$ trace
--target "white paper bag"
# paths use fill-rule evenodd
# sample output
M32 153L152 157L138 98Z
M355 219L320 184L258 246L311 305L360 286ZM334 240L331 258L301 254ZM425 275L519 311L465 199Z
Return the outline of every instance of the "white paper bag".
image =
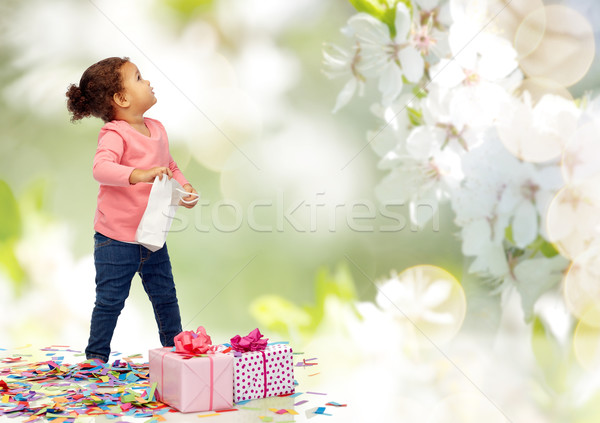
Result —
M157 175L154 181L149 197L147 206L137 229L135 241L154 252L163 247L179 204L183 197L190 195L198 196L198 194L187 193L175 179L170 179L164 174L161 181ZM187 203L192 203L198 200L196 200Z

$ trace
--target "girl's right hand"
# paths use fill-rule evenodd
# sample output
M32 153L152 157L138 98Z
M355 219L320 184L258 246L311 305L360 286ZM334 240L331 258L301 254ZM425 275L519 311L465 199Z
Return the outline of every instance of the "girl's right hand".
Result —
M153 182L157 175L161 181L162 179L163 175L167 175L168 178L171 179L173 175L171 170L167 167L156 167L149 169L134 169L130 175L129 180L130 184L136 184L140 182Z

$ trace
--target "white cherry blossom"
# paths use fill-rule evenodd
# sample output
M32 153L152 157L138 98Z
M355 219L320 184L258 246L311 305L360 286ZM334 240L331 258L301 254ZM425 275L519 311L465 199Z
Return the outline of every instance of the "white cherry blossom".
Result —
M462 67L457 61L449 59L443 59L436 65L432 66L430 73L434 86L437 85L441 91L447 90L446 94L450 114L454 122L459 125L468 125L475 128L484 128L493 124L503 110L507 108L510 97L506 89L495 80L489 80L485 78L477 66L470 68Z
M546 216L548 207L556 192L563 184L559 166L555 164L543 166L538 166L524 162L520 162L519 166L511 169L510 174L505 177L508 183L499 204L500 211L511 216L512 234L515 245L520 248L525 248L536 239L539 234L546 237L544 229Z
M466 310L464 292L460 284L450 273L438 267L429 265L419 265L406 269L398 274L393 272L387 280L379 284L375 302L379 308L402 324L409 335L424 334L430 341L443 342L452 338L463 322Z
M413 277L405 277L401 279L396 275L392 275L390 279L381 284L376 298L376 302L379 307L386 312L401 318L409 319L413 322L423 320L438 324L450 324L453 319L449 313L444 313L436 312L435 308L449 298L452 286L444 280L438 280L429 284L426 277L420 271Z
M443 57L449 53L448 36L447 28L452 22L449 6L446 1L434 0L415 0L413 4L414 16L414 24L411 30L411 36L413 45L427 58L434 60L435 57L439 58ZM434 57L430 56L432 52Z
M442 150L447 149L452 151L460 156L481 144L486 127L479 125L475 116L466 123L453 109L451 91L432 85L426 98L421 101L421 111L423 118L423 122L427 129L414 130L416 139L408 138L409 151L428 150L435 148ZM423 133L428 133L431 139L424 138ZM420 142L425 143L419 147Z
M600 132L600 95L592 99L586 96L583 100L585 107L581 107L581 113L577 130L572 133L563 151L562 162L563 175L568 183L575 184L583 183L587 180L595 178L600 174L600 142L598 142L598 135Z
M514 97L501 112L497 124L499 134L506 148L516 156L524 160L539 163L559 158L570 137L575 133L581 113L573 101L554 95L545 95L534 105L530 93L526 91L520 99Z
M324 69L324 73L330 78L342 77L349 78L336 99L336 103L333 109L333 114L339 110L349 102L357 90L361 96L364 91L364 87L365 77L358 72L357 64L360 60L360 48L356 46L350 51L345 50L333 44L326 44L323 50Z
M409 39L412 19L410 12L404 3L399 2L396 6L396 14L394 23L396 34L392 37L388 26L371 15L364 13L358 13L349 19L345 33L356 39L360 46L361 58L357 65L358 71L368 77L378 78L378 88L382 95L382 104L388 105L401 94L404 85L403 77L413 83L419 82L424 75L424 59L420 52L414 47Z
M476 257L469 270L478 273L488 273L495 278L503 279L516 263L511 253L505 251L506 230L510 227L514 246L524 250L540 236L546 237L544 232L546 211L554 194L562 184L560 170L557 164L542 166L520 161L507 152L497 138L487 140L487 142L463 158L463 170L466 175L460 188L452 192L452 206L456 216L455 223L461 227L462 251L464 255Z
M404 152L404 141L408 136L413 126L409 118L406 107L419 108L419 100L408 94L404 94L393 104L389 106L384 106L379 104L375 104L371 107L371 111L382 123L381 127L367 132L367 138L371 147L376 154L382 158L392 151L401 148Z
M416 157L407 153L403 153L398 150L387 153L380 163L380 169L391 169L390 173L377 186L375 190L378 199L383 202L398 202L409 205L410 217L411 221L419 227L423 227L433 216L438 210L440 203L448 199L453 189L457 187L460 176L460 159L456 154L448 150L438 150L430 157Z
M449 29L449 45L452 57L442 59L432 66L429 73L432 83L449 91L449 106L454 122L460 126L467 124L471 127L484 128L493 124L502 110L507 107L511 92L523 77L518 69L517 53L509 41L496 35L481 30L485 26L479 26L465 10L457 5L465 6L464 2L450 2L453 6L453 22ZM475 13L474 9L470 13Z
M369 143L380 159L378 167L388 172L374 190L381 202L393 201L409 205L411 222L422 228L444 202L450 200L464 256L469 258L468 272L477 274L497 287L515 286L520 294L525 315L530 319L536 299L557 284L568 263L555 249L567 257L565 243L578 219L570 208L558 203L557 210L548 212L552 200L565 184L583 183L599 174L595 136L600 125L600 100L577 102L553 95L545 95L535 102L527 91L520 92L523 75L519 68L517 51L495 24L491 13L498 10L498 0L411 0L410 11L404 1L396 2L395 31L373 16L361 12L350 19L343 32L355 41L354 54L337 61L347 68L352 61L352 67L345 75L360 75L357 81L376 83L383 97L371 109L382 123L379 129L368 132ZM356 89L355 82L349 82L338 98L340 104L346 102ZM585 233L594 238L600 227L590 227ZM548 216L556 215L572 217L551 222ZM414 84L410 93L405 86L406 81Z

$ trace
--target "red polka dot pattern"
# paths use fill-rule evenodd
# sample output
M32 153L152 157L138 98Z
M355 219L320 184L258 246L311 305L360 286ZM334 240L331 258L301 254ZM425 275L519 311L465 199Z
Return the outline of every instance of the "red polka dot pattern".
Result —
M234 397L234 402L293 393L294 389L293 358L292 348L286 344L279 344L266 347L263 357L263 352L251 352L243 353L241 357L234 357L233 364L234 381L233 385ZM266 369L266 396L265 393L265 367Z

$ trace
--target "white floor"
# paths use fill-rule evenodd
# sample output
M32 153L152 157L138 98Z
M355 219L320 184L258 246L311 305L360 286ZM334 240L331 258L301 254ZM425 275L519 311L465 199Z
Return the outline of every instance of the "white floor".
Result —
M274 397L250 401L236 406L237 411L218 413L209 411L200 413L189 413L169 412L162 415L168 422L214 422L218 423L249 422L259 423L264 421L279 422L303 422L307 421L348 422L352 421L351 414L351 407L345 407L325 406L328 401L344 404L343 399L333 393L328 393L320 383L321 364L315 366L305 367L295 367L295 378L298 383L296 390L297 395L288 397ZM32 363L49 360L44 353L31 347L23 349L8 351L0 351L0 358L22 355L26 361ZM76 423L112 423L123 422L142 423L148 421L147 417L141 418L125 417L114 419L109 419L103 415L78 419ZM72 354L61 352L60 355L65 356L63 363L70 364L83 360L83 357L76 357ZM15 423L25 421L28 417L10 418L6 416L0 416L0 423ZM294 415L289 413L277 414L272 409L279 410L283 409L293 410L299 414ZM325 407L324 416L313 412L319 407ZM309 357L300 355L295 357L296 361ZM0 368L10 367L6 364L0 364ZM41 423L48 420L37 420ZM141 359L136 361L142 362L145 360ZM315 393L326 393L321 395Z

